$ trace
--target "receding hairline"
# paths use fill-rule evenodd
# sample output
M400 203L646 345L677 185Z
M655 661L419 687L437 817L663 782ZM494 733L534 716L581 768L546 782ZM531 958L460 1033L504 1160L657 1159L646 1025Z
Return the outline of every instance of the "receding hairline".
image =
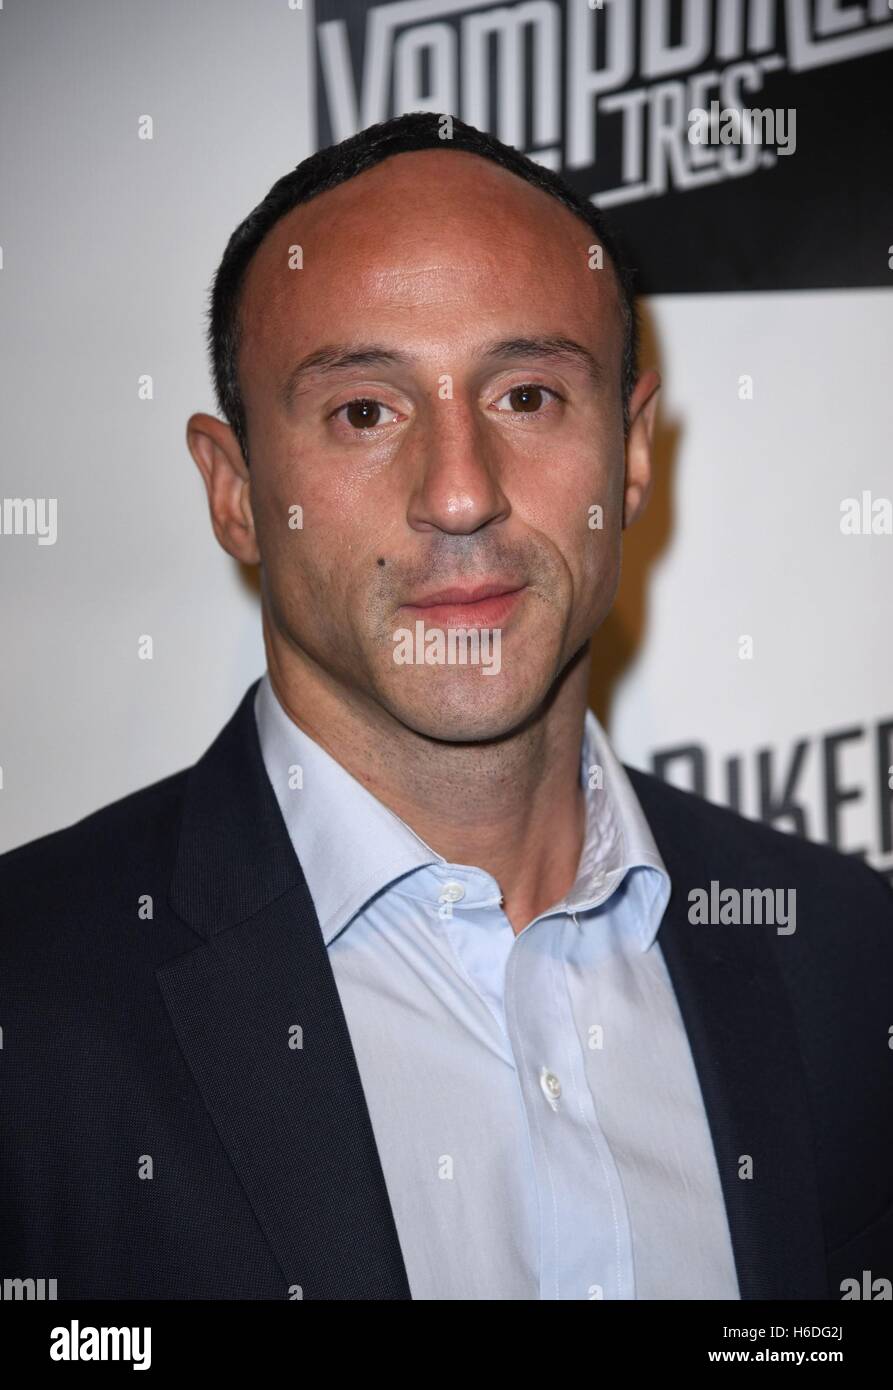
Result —
M582 226L602 249L610 268L623 339L621 351L625 356L625 339L633 330L630 310L618 267L595 228L575 209L549 190L529 181L523 175L480 152L451 146L445 141L442 147L430 146L409 150L399 150L387 154L373 164L341 180L331 187L319 189L286 210L264 233L245 265L236 293L232 316L234 364L240 394L244 400L239 374L241 349L243 344L243 312L250 277L263 247L281 224L327 194L334 193L357 182L365 175L374 173L383 165L406 156L444 155L454 158L458 155L465 155L492 168L494 172L507 175L532 193L539 194L568 214L578 226Z

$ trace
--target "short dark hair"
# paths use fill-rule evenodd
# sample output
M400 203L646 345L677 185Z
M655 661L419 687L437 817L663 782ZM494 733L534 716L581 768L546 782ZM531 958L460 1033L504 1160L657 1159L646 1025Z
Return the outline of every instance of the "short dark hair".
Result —
M628 403L637 376L638 326L632 269L594 204L578 196L558 174L540 165L495 137L451 116L451 138L442 136L445 118L433 112L411 112L371 126L346 139L312 154L279 180L231 235L213 280L209 314L208 341L218 406L236 435L246 461L248 457L246 416L237 374L240 343L240 301L246 271L260 243L275 224L292 209L399 153L429 148L462 150L487 158L559 200L590 227L610 260L617 278L624 329L621 375L624 429L628 428Z

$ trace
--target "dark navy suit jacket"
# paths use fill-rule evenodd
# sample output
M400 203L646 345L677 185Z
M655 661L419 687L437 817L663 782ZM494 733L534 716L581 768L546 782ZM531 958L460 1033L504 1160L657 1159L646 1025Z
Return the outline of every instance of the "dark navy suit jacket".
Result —
M56 1278L59 1299L408 1299L410 1290L351 1041L315 911L264 768L253 716L254 685L199 763L0 858L0 1278ZM718 1162L743 1299L840 1299L842 1280L893 1277L893 895L881 877L861 862L755 823L628 768L674 885L659 936L689 1037ZM796 889L796 932L782 936L770 925L692 925L687 894L713 880L725 887ZM303 1027L303 1048L288 1046L294 1024ZM753 1177L738 1176L743 1156L751 1156ZM332 843L332 855L350 855L350 843Z

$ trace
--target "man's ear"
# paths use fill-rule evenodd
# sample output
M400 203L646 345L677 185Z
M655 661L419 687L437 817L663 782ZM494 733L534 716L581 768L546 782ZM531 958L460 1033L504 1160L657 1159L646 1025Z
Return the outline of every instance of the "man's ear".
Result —
M649 369L639 377L630 399L629 410L629 428L627 436L625 454L624 528L630 526L644 510L652 485L652 443L656 408L661 382L657 370Z
M233 557L247 565L258 565L260 560L250 500L250 483L249 472L236 436L230 426L208 414L196 413L189 418L186 434L188 447L205 483L214 534L222 547Z

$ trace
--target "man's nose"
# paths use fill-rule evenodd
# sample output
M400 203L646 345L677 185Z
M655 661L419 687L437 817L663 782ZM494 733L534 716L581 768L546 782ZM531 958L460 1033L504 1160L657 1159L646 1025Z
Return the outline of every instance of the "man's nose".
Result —
M503 450L483 422L476 419L476 409L454 399L433 403L412 443L412 484L407 513L409 524L418 530L435 529L454 534L470 534L488 523L508 518L511 508L500 481L500 466Z

